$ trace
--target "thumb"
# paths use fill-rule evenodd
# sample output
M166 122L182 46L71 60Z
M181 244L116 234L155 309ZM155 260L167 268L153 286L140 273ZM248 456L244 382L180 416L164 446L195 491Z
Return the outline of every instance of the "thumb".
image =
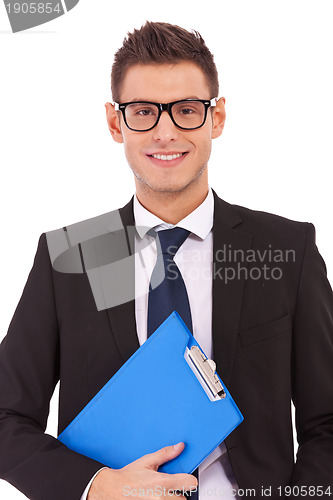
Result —
M183 451L185 446L183 442L170 446L165 447L153 453L145 455L142 459L144 467L149 467L157 470L160 465L175 458Z

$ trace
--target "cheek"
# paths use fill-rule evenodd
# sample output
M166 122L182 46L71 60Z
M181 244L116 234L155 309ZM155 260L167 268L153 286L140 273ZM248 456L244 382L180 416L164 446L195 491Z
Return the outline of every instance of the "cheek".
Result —
M126 157L132 157L136 154L138 150L138 146L133 138L128 138L124 137L124 149Z
M207 140L203 140L199 145L198 143L197 149L201 157L206 157L210 155L211 151L211 146L212 144L210 139L205 139Z
M141 154L143 153L141 153L144 148L145 144L147 144L147 139L143 136L144 134L140 135L140 133L136 133L134 132L131 134L123 134L123 141L125 150L132 156Z
M210 153L211 149L212 141L212 132L211 128L210 123L206 122L203 128L197 130L197 134L189 139L193 144L197 152L200 156L204 156Z
M141 168L146 159L145 155L142 152L142 146L140 138L132 138L132 136L130 140L126 139L124 141L124 152L128 163L131 168L137 170Z

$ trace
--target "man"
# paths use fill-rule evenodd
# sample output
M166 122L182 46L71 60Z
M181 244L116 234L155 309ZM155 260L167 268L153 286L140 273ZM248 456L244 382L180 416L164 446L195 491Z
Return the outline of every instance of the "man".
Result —
M224 98L218 99L218 79L213 57L199 35L165 23L149 23L129 35L116 55L112 71L112 91L115 104L106 104L107 121L113 140L124 145L127 160L135 176L136 196L121 210L41 236L33 269L0 351L0 475L32 499L118 499L124 497L124 487L141 492L161 486L173 491L194 488L198 482L194 476L185 474L168 475L157 472L158 466L182 453L185 444L178 443L141 458L120 470L114 470L70 450L53 438L44 434L50 400L56 383L60 378L59 415L59 433L63 430L98 391L147 338L149 317L150 280L156 261L157 245L152 234L175 227L185 229L189 234L174 256L186 287L194 334L207 354L213 354L219 372L244 416L244 421L199 468L200 496L215 489L215 494L224 498L251 496L276 498L330 496L333 491L333 302L324 264L315 246L313 226L227 204L209 189L207 167L213 138L221 136L225 119ZM142 246L143 264L140 268L137 252L127 280L136 288L123 290L123 283L102 279L108 271L111 227L125 230L130 255ZM298 453L294 464L291 400L295 403ZM137 232L126 231L135 224Z

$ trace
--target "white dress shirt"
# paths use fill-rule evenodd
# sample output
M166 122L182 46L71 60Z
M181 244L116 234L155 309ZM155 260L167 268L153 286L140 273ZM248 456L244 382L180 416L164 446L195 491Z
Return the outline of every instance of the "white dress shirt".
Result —
M157 249L155 239L147 234L149 229L153 228L157 231L174 227L182 227L190 232L188 237L175 255L174 259L183 277L188 294L191 312L194 336L208 357L213 359L212 338L212 288L213 236L212 232L214 209L214 199L211 188L206 198L200 206L174 226L163 221L143 207L135 196L134 201L134 216L137 229L135 241L135 311L138 339L141 346L147 339L147 324L148 296L150 277L157 258ZM205 497L220 497L226 500L237 499L236 493L238 488L224 443L221 443L204 461L199 467L199 500L204 500ZM92 478L80 500L85 500L93 478Z

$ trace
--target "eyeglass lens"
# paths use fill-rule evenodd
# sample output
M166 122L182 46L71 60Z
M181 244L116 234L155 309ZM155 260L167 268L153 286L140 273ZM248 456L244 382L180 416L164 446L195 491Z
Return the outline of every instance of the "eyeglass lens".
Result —
M187 100L173 104L171 108L171 114L176 124L180 127L189 129L199 127L203 124L205 116L205 105L201 102ZM131 128L138 130L145 130L154 126L158 119L159 113L159 109L157 105L146 103L132 103L126 106L125 114L128 126Z

